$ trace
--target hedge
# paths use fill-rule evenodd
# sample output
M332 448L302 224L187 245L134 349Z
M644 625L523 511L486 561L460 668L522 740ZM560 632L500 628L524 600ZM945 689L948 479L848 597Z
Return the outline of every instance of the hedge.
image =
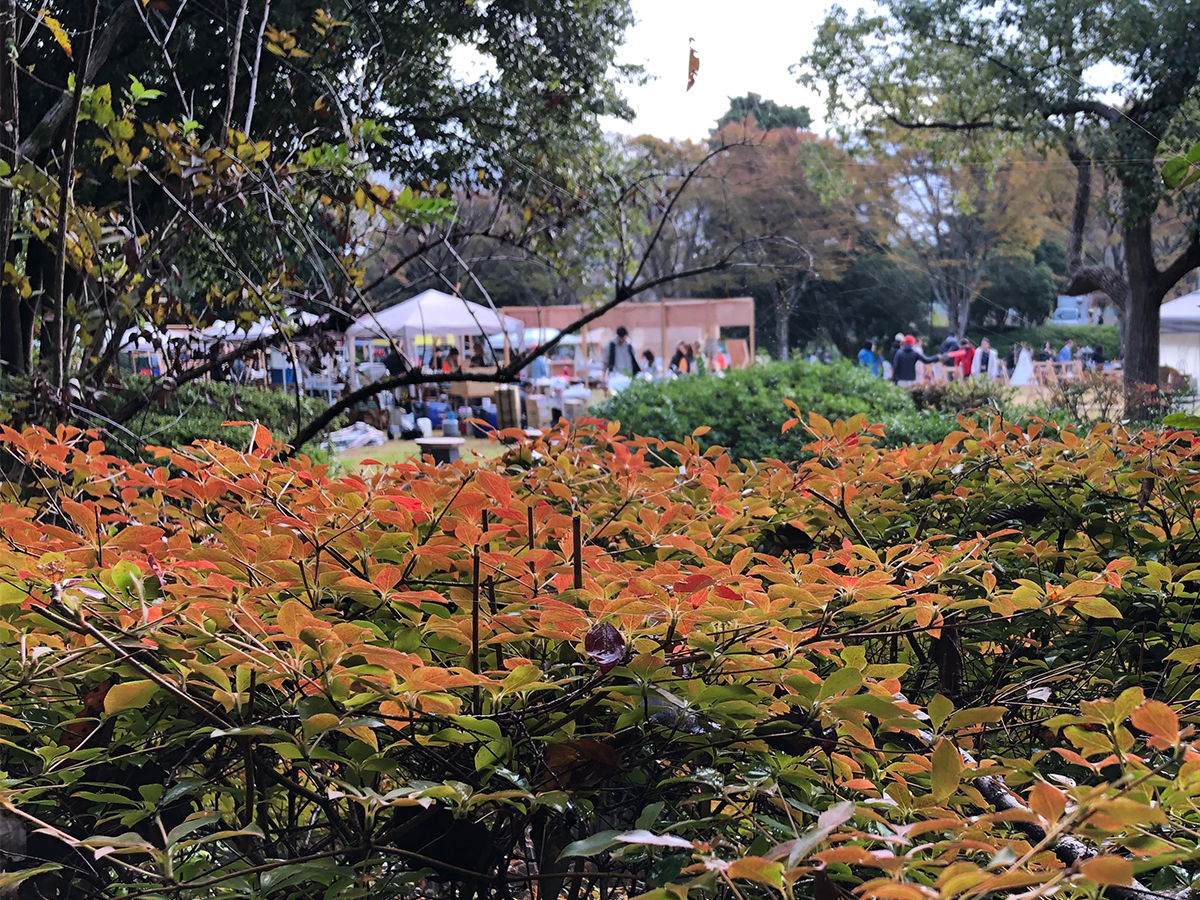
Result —
M1120 352L1120 342L1118 325L1082 325L1078 326L1050 325L1004 331L991 329L984 331L970 329L967 336L977 345L984 337L988 338L993 348L1003 355L1007 354L1011 347L1026 342L1035 355L1048 340L1057 352L1069 340L1074 340L1077 349L1086 346L1094 346L1102 343L1107 359L1116 359Z
M233 446L247 446L251 438L252 424L257 423L278 434L294 434L298 423L296 395L290 391L212 381L194 381L164 395L165 403L151 402L122 429L109 428L111 450L129 458L147 456L143 446L185 447L198 440L217 440ZM106 408L111 411L119 408L131 397L155 392L160 387L156 380L146 376L127 376L110 396ZM300 402L303 419L307 421L328 407L324 399L302 396ZM315 448L307 446L306 451L315 453Z
M735 459L797 459L806 441L802 435L780 433L788 414L782 401L789 398L803 410L829 418L846 418L860 413L886 426L884 443L889 446L940 439L956 426L954 418L932 410L918 411L908 392L844 360L825 365L797 360L788 362L774 362L726 372L726 376L701 375L660 382L639 381L593 408L594 415L620 423L622 433L678 441L701 428L711 429L700 438L701 446L727 448Z

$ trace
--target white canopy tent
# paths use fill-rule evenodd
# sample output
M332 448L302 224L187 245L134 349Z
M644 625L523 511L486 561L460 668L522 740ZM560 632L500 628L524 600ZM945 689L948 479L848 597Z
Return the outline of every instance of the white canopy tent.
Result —
M275 334L277 330L275 322L268 318L261 318L247 325L219 319L199 332L210 343L218 341L252 341ZM321 316L305 311L289 312L285 320L287 324L297 326L311 326L320 320Z
M440 337L492 334L498 332L520 333L524 327L520 320L502 315L484 306L436 290L430 289L386 309L365 315L356 320L346 331L347 349L353 361L355 340L386 338L402 342L404 352L412 354L419 336ZM351 365L350 369L353 388L358 386L357 366Z
M1163 304L1160 309L1160 365L1170 367L1191 378L1194 384L1200 384L1200 291L1196 291Z

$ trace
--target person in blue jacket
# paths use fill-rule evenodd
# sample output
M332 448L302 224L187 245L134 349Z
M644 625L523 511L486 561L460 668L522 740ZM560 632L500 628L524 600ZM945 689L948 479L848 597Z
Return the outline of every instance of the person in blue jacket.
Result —
M877 377L882 375L881 360L877 353L874 343L866 340L858 353L858 364L868 369Z

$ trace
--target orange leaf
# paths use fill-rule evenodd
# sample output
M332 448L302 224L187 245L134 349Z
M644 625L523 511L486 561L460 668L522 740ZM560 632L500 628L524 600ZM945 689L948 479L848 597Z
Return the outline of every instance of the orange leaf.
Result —
M1131 721L1137 728L1150 734L1152 738L1148 743L1157 749L1166 749L1177 744L1179 736L1179 722L1177 714L1171 707L1159 701L1148 700L1132 712Z
M1030 791L1029 806L1051 825L1057 822L1061 817L1065 809L1066 799L1063 793L1045 782L1037 782Z
M1121 857L1109 856L1100 856L1084 861L1080 867L1081 874L1088 880L1100 885L1127 885L1131 883L1133 878L1133 867L1130 861Z

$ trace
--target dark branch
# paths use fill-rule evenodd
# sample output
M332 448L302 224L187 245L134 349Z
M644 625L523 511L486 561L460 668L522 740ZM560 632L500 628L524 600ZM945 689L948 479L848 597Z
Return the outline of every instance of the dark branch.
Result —
M1200 237L1194 235L1188 245L1180 255L1162 271L1158 273L1156 280L1157 295L1162 296L1173 287L1187 274L1200 265Z
M17 160L33 159L53 144L57 136L70 117L72 108L72 96L64 91L63 96L50 108L30 134L18 145ZM119 35L136 11L135 4L140 0L125 0L109 19L90 48L83 78L84 85L91 83L108 57Z

